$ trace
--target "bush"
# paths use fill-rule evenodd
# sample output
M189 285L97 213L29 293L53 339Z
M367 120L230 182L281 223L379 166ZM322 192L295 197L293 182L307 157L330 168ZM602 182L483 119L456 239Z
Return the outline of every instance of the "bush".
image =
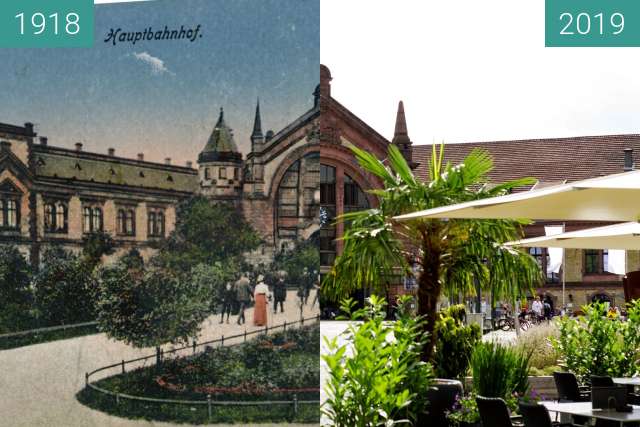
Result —
M515 348L522 352L531 353L531 358L530 363L532 368L539 370L543 370L549 367L557 367L560 356L559 353L551 342L560 336L560 332L557 323L551 322L537 326L521 333L518 338L515 344Z
M14 246L0 245L0 311L4 310L5 306L12 305L24 305L29 303L30 299L30 280L31 272L29 264L23 254Z
M525 395L529 387L528 381L530 353L523 353L511 348L492 342L478 344L471 357L471 365L473 380L473 389L480 396L506 398L516 393L520 395Z
M110 255L114 252L115 242L109 233L100 231L90 233L84 237L83 254L86 258L86 262L90 263L94 267L100 263L103 255Z
M625 322L608 318L606 306L601 303L596 303L583 307L584 316L577 318L560 318L560 336L553 341L554 346L561 355L560 366L575 374L582 383L589 383L591 375L601 375L617 377L636 375L640 369L639 357L640 353L640 301L636 300L629 304L627 311L629 319Z
M385 322L384 300L371 296L368 307L355 311L353 301L348 300L342 305L342 310L352 316L352 320L364 320L349 326L347 337L348 345L339 346L336 338L324 341L330 354L322 356L328 367L329 375L326 385L327 399L322 411L335 426L364 426L391 425L408 420L415 423L419 417L425 413L427 403L425 397L433 376L431 365L421 361L421 351L427 341L422 318L413 316L408 312L406 299L400 299L397 322Z
M470 357L475 347L481 339L481 333L479 325L475 323L467 326L463 324L464 305L461 312L459 306L452 306L448 309L440 314L435 326L436 340L436 346L434 356L434 361L435 375L440 378L463 379L468 370Z
M0 248L0 334L26 329L30 329L34 324L31 307L32 301L32 295L30 287L31 269L26 259L18 249L14 246L1 245Z
M42 267L34 278L33 283L37 308L43 325L53 325L70 324L95 320L95 288L92 276L93 265L84 258L79 257L59 247L52 247L44 252Z

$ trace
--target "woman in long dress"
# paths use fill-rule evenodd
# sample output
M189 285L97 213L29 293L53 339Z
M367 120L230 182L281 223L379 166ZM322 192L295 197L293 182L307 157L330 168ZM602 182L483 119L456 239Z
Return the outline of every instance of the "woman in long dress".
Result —
M258 283L254 290L254 297L255 303L253 321L255 326L265 326L267 323L267 302L268 296L270 292L268 286L264 282L264 276L259 274L258 279Z

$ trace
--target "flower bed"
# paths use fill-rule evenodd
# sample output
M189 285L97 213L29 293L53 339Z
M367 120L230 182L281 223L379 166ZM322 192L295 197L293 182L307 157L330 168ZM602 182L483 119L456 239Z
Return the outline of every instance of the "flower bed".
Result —
M187 401L206 401L209 394L214 401L261 401L284 400L291 401L295 398L300 401L309 400L319 401L319 324L260 338L238 346L210 349L198 355L166 361L159 370L154 366L142 368L98 381L96 385L107 390L136 396ZM209 421L206 405L172 405L136 402L123 399L117 405L112 397L85 388L78 396L80 401L91 407L120 416L153 420L201 423ZM297 416L292 405L214 406L211 422L272 422L291 421L319 423L319 405L299 405Z

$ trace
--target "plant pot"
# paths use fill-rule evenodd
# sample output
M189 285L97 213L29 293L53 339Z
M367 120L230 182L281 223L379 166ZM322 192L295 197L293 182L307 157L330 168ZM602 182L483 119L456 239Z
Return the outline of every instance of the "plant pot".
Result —
M456 400L456 396L463 397L463 387L460 381L448 379L435 379L433 385L427 393L428 404L427 409L427 414L422 415L419 419L418 425L427 425L430 427L448 427L449 425L445 412L451 409Z

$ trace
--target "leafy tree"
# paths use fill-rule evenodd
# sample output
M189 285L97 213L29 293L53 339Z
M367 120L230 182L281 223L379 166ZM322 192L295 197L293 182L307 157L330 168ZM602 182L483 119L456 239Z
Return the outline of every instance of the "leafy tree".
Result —
M493 186L489 184L487 176L494 164L486 151L474 149L459 165L443 164L444 145L438 155L434 146L429 170L430 174L427 182L417 179L396 146L389 145L388 158L383 161L369 153L354 147L352 149L361 167L381 180L383 188L371 191L378 197L379 207L343 215L339 220L348 223L343 237L344 250L323 282L323 293L336 300L366 286L383 293L385 281L390 277L401 275L412 275L411 263L416 262L421 271L417 278L418 313L426 317L425 329L430 335L430 345L425 346L423 357L431 359L436 338L433 332L437 317L437 303L443 291L449 295L474 292L476 280L484 290L492 290L492 297L514 300L526 290L541 282L541 272L534 259L523 251L507 247L501 244L521 237L523 221L511 220L445 220L421 218L406 222L399 222L393 219L397 215L473 200L503 195L518 187L531 183L532 179L521 179Z
M308 285L314 282L320 269L319 247L316 241L310 240L306 240L297 242L294 248L281 251L275 255L271 270L276 271L285 270L289 283L297 284L301 286ZM316 274L312 274L315 270Z
M192 267L202 263L211 265L217 262L225 262L234 258L240 258L243 253L257 248L260 242L259 236L244 219L237 209L229 204L213 202L203 196L196 196L185 201L178 206L176 225L175 229L167 239L161 243L160 251L154 263L170 269L177 274L183 274L190 271Z
M136 269L140 270L144 268L144 260L138 249L132 248L125 254L119 259L119 262L124 265L128 269Z
M190 280L197 286L201 287L205 293L207 299L210 303L210 311L214 311L221 305L223 292L227 283L234 280L238 276L239 270L237 264L231 263L223 263L217 262L212 265L203 264L199 264L192 269Z
M9 245L2 245L0 248L0 310L3 310L6 305L11 304L23 305L29 302L30 291L29 287L30 283L31 269L24 255L19 251L17 247Z
M2 245L0 248L0 333L11 332L31 327L33 322L31 314L31 302L32 296L30 286L31 269L25 257L15 246L7 245Z
M139 348L156 346L158 363L160 360L160 346L167 343L185 342L199 332L201 323L209 314L209 305L205 290L200 285L189 280L181 280L169 272L159 269L143 270L129 267L122 263L118 263L114 266L102 268L100 272L99 289L99 298L97 304L97 318L100 330L106 333L111 338L122 341Z
M34 276L33 285L37 307L44 323L52 325L69 324L94 320L94 282L92 277L93 265L85 259L56 246L48 249L44 252L42 266L39 272Z
M89 263L94 267L99 264L103 255L110 255L114 252L115 242L109 233L98 231L96 232L92 232L86 236L84 240L83 253Z

